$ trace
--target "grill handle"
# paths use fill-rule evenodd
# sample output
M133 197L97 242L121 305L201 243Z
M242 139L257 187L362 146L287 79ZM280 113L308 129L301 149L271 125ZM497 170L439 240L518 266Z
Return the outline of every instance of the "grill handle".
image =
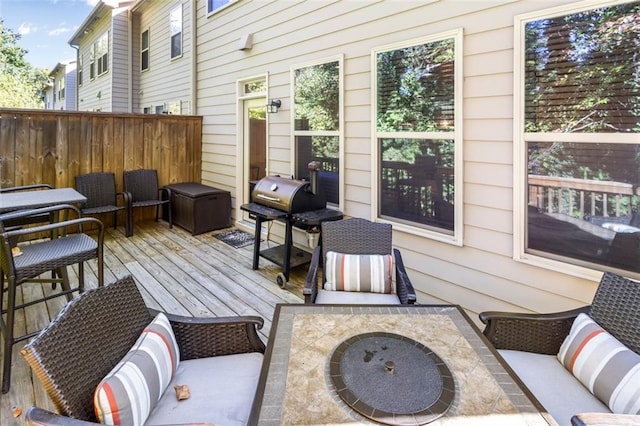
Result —
M259 193L256 196L256 198L258 198L273 202L280 202L280 199L277 197L272 197Z

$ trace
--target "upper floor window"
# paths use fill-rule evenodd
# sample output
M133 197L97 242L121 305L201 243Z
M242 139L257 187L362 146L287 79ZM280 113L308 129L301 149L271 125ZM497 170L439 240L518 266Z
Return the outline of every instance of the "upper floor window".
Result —
M229 4L233 3L236 0L207 0L207 13L209 14L219 10Z
M342 65L342 58L313 65L294 67L292 71L294 98L293 112L294 118L294 140L296 163L296 178L301 179L309 179L308 164L312 161L320 161L319 184L320 188L324 193L329 204L339 205L340 157L342 141L341 125L342 117L341 109Z
M90 45L89 59L90 75L90 79L92 80L96 77L95 70L96 72L95 65L95 44Z
M58 87L58 98L61 100L65 98L65 78L63 77L59 80Z
M78 57L77 72L77 81L79 86L83 85L83 55L79 53Z
M144 71L149 69L149 31L148 29L141 33L141 56L140 58L141 70Z
M108 71L109 42L109 35L106 31L97 41L95 44L95 54L97 65L97 75L100 76Z
M515 51L521 63L515 109L523 112L517 125L520 140L516 144L516 168L520 171L516 189L516 221L523 224L515 234L516 257L526 261L547 263L566 270L566 263L601 270L619 269L623 273L633 272L640 278L640 112L640 84L638 65L638 47L640 43L640 2L629 2L569 11L565 8L541 12L538 16L521 19L516 27L523 41L522 48ZM544 259L564 262L559 264Z
M394 222L408 230L457 244L462 244L462 232L455 224L461 222L462 212L462 162L462 141L459 116L461 88L461 56L462 30L457 30L415 43L374 50L372 66L375 70L374 96L375 138L375 149L378 170L374 171L377 200L375 216Z
M170 37L171 47L170 45L171 59L173 59L182 56L182 32L183 28L182 15L182 5L180 4L175 8L170 11Z

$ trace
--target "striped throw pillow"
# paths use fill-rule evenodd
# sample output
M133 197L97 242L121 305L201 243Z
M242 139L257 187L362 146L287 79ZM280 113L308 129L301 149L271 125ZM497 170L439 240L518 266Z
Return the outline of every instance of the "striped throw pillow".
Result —
M576 319L569 334L563 343L558 354L558 358L567 369L600 400L609 406L612 412L618 414L640 414L640 356L629 349L602 328L586 314L580 314Z
M98 385L94 394L94 405L96 416L101 423L112 425L143 425L154 408L175 373L179 363L179 349L171 326L167 318L163 313L159 313L156 317L143 331L134 345L128 353Z
M383 293L390 294L395 292L394 280L395 270L394 258L391 254L387 255L361 255L345 254L328 251L327 258L324 266L325 278L324 290Z

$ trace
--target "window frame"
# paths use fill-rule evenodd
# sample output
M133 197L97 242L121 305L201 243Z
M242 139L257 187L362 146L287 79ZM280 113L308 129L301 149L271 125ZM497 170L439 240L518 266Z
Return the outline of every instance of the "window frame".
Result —
M140 71L143 72L150 70L150 29L148 28L140 33ZM147 45L145 49L143 41L145 32L146 33ZM145 53L147 60L147 64L146 68L143 67Z
M422 237L458 246L463 246L463 213L464 209L463 148L463 97L462 93L463 83L463 27L454 29L411 40L375 47L371 51L371 145L372 149L371 160L372 179L371 192L371 217L378 222L393 224L394 229ZM454 130L450 132L378 132L377 127L377 86L377 54L433 42L441 41L446 39L454 39ZM407 221L395 220L389 217L381 217L379 199L381 191L378 178L381 174L381 169L379 140L385 138L430 139L454 140L454 226L453 233L447 233L412 225Z
M291 108L290 112L291 136L291 163L294 169L298 168L297 159L297 147L295 141L296 136L327 136L338 137L338 157L339 161L338 170L338 204L327 206L341 209L344 205L344 131L344 55L340 54L311 61L302 63L294 64L290 67ZM339 104L338 113L338 130L295 130L295 115L296 114L294 101L295 97L295 71L299 69L306 68L330 63L337 62L339 71L338 95Z
M63 100L65 97L65 77L63 76L59 79L58 86L58 96L59 100Z
M184 29L183 12L183 8L182 3L180 3L171 9L169 13L169 43L170 59L171 61L179 59L183 56L183 33ZM177 13L179 10L179 20L175 19L176 22L179 22L179 31L175 32L174 31L172 24L174 21L174 13ZM179 52L174 52L174 37L176 37L179 36Z
M109 31L105 31L94 43L95 49L95 63L97 64L96 69L96 77L99 77L109 72ZM104 53L102 50L104 43Z
M83 54L79 52L78 56L77 71L77 78L78 86L82 86L83 84Z
M89 57L90 79L91 81L95 79L96 77L95 56L95 45L96 44L92 43L89 50Z
M207 9L206 16L208 17L225 9L237 1L238 0L227 0L223 5L213 8L213 0L207 0Z
M514 142L513 159L513 259L522 263L590 280L598 281L603 269L612 269L604 265L592 264L601 269L593 269L587 266L583 266L586 262L575 259L579 264L527 252L527 221L528 162L527 143L531 141L540 142L630 144L638 144L639 133L566 133L550 132L530 133L525 131L525 93L526 25L531 22L565 16L603 7L611 7L636 1L634 0L589 0L518 15L514 17L514 55L513 138ZM631 271L624 270L625 275L640 277Z

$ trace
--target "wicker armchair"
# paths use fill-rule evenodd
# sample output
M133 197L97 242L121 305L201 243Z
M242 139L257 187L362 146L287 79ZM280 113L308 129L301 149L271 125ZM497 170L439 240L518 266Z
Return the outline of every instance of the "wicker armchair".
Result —
M321 226L321 244L314 249L303 291L305 303L390 303L386 295L368 293L338 292L324 290L319 287L319 266L325 262L328 251L347 254L379 254L384 255L393 253L395 259L396 279L396 289L397 303L404 304L412 304L416 302L416 295L403 263L400 251L392 248L392 228L390 224L375 223L361 218L351 218L337 221L323 222ZM323 277L323 284L327 280ZM377 296L383 296L379 300Z
M140 169L124 172L124 189L131 194L133 209L154 206L156 207L155 220L158 222L160 206L170 203L171 197L171 190L166 187L159 188L157 171L152 169ZM167 209L169 227L171 228L173 224L171 211L171 207ZM133 229L133 219L131 219L131 226Z
M144 329L152 320L157 313L148 309L132 277L127 276L112 284L86 292L71 301L50 324L47 328L25 346L21 353L32 368L52 400L58 414L36 407L31 407L27 413L27 425L73 425L92 424L96 421L93 396L97 385L130 350ZM181 317L167 314L179 346L180 354L180 370L186 360L201 359L226 355L264 353L265 347L257 333L264 323L261 317L231 317L201 318ZM230 392L211 375L211 370L203 371L211 391ZM210 420L188 420L180 423L193 423ZM209 400L209 407L216 403L213 395ZM233 368L225 374L239 374ZM211 410L203 409L201 413L210 414ZM256 394L254 386L250 399ZM173 394L172 384L167 387ZM258 365L255 380L257 387Z
M83 215L99 215L109 213L113 214L113 224L114 230L117 226L117 216L120 211L125 211L125 235L128 237L133 234L131 223L132 210L131 205L131 195L126 192L116 192L115 175L111 173L98 172L81 175L75 177L76 189L88 199L82 208ZM118 206L118 198L122 198L122 204Z
M59 205L39 209L18 211L0 215L0 304L2 308L5 290L4 285L5 275L8 281L6 290L7 296L6 309L0 310L0 325L3 331L4 347L2 394L8 392L10 387L12 349L14 344L32 337L36 332L16 336L14 328L16 311L36 303L40 303L56 297L65 296L70 300L73 291L84 292L84 262L93 259L98 260L98 285L102 285L103 277L103 231L101 222L93 218L79 218L30 227L6 229L3 223L27 220L31 216L39 217L52 214L56 216L73 211L78 217L80 213L76 207L69 205ZM18 305L18 287L27 282L61 282L62 291ZM78 264L79 273L78 286L71 288L65 267ZM97 240L82 233L82 227L90 224L98 228ZM17 239L28 238L39 238L37 242L15 246ZM51 278L37 278L49 271L56 272ZM42 235L50 235L50 239L42 239ZM72 233L78 226L81 233ZM1 316L6 313L6 323Z
M586 313L603 328L635 353L640 354L640 284L607 271L602 278L591 305L564 312L545 314L530 314L499 312L484 312L480 314L480 319L486 326L483 332L496 349L550 355L555 357L568 334L575 319L580 313ZM640 424L640 416L632 416L635 423L627 423L630 416L619 416L614 414L602 413L592 416L579 416L577 411L571 420L574 425L586 425L585 419L592 418L609 425ZM528 369L535 372L535 365L528 365Z

